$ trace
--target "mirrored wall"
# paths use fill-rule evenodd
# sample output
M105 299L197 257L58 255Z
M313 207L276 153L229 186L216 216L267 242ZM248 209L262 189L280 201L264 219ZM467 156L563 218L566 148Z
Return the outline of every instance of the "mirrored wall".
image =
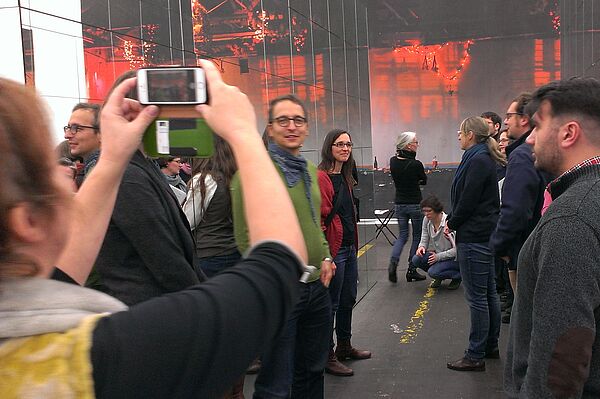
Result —
M195 65L199 58L210 58L221 71L226 82L237 86L248 95L257 110L259 132L266 126L269 101L282 94L295 93L306 103L309 113L309 135L302 150L305 157L318 164L323 140L329 130L336 128L348 130L355 145L353 152L360 173L356 193L368 217L372 217L373 189L367 5L359 0L65 0L54 2L39 0L0 0L0 21L3 27L3 53L8 56L0 66L0 75L35 86L49 105L56 142L62 140L62 129L74 105L80 101L102 102L115 79L123 73L140 67L158 65ZM371 284L368 274L369 251L360 257L360 290L363 294ZM361 230L359 234L361 245L371 238L373 227L368 225L371 231Z

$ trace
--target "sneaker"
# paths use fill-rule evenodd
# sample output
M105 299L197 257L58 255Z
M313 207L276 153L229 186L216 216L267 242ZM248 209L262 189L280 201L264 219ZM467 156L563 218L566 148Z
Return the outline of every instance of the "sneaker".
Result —
M459 279L452 279L450 284L448 285L447 289L450 290L455 290L459 288L461 284L461 280Z
M438 278L434 279L430 285L430 288L432 288L436 289L440 287L442 283L443 280L441 279L436 279Z

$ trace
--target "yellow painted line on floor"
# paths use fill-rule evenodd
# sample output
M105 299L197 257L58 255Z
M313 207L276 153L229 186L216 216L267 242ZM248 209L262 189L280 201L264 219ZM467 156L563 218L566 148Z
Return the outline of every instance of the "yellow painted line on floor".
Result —
M400 342L402 344L407 344L414 343L417 336L419 332L423 327L423 319L425 315L429 310L430 306L430 300L435 294L437 290L432 288L428 288L422 300L419 304L419 308L415 311L408 324L403 330L396 331L396 329L392 328L396 333L401 333Z
M375 245L372 244L367 244L360 248L357 254L357 258L359 258L370 249Z

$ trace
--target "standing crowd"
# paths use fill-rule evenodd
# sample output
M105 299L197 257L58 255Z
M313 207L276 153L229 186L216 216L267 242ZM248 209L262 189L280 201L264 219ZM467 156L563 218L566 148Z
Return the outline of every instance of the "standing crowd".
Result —
M195 108L217 135L213 157L191 163L174 156L157 160L146 157L140 143L144 130L159 115L157 106L144 107L127 95L136 84L130 73L117 79L104 105L77 104L64 130L66 142L57 148L59 163L51 150L47 117L40 99L30 88L0 78L0 342L0 397L172 397L243 398L244 375L250 363L260 364L253 398L323 398L325 373L351 377L355 372L343 362L371 358L371 352L352 345L352 314L357 295L358 267L357 209L353 190L357 182L351 132L334 128L325 137L318 166L304 158L300 151L308 134L309 116L303 101L289 94L270 101L264 138L258 134L253 106L241 91L224 83L212 63L203 61L211 102ZM600 342L596 326L600 320L600 270L595 259L600 255L599 189L600 173L600 83L590 78L550 83L531 94L521 94L509 104L504 122L493 111L467 118L459 125L458 142L464 153L453 179L447 213L437 197L422 198L420 187L428 182L422 163L416 159L419 138L415 132L400 133L389 168L396 188L394 211L400 228L388 265L388 279L396 284L401 253L413 232L406 268L406 282L424 281L429 274L434 289L463 287L471 321L468 346L461 358L446 365L454 371L485 371L485 360L501 358L498 345L501 321L511 323L503 377L509 397L600 397Z

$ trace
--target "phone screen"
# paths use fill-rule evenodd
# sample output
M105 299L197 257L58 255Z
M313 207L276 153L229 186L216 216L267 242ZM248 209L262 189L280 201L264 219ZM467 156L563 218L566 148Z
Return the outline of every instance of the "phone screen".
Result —
M196 95L195 70L191 69L166 69L162 70L147 70L148 102L153 103L177 103L181 102L188 103L192 103L197 102Z

